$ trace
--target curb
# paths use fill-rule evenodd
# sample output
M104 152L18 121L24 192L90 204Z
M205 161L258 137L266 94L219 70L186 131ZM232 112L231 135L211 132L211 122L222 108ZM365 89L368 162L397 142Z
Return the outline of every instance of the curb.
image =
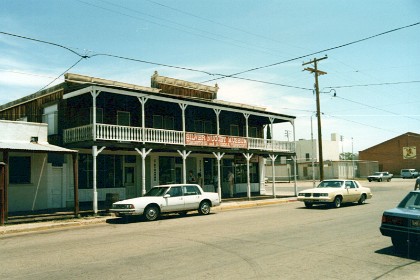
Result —
M115 219L115 216L98 216L94 217L82 218L79 219L75 218L66 220L43 222L30 223L11 225L0 226L0 237L10 234L26 233L40 231L63 228L78 227L78 226L99 224L106 223L108 219ZM212 208L213 212L219 212L236 209L240 209L257 207L271 205L280 204L284 204L297 201L297 198L287 198L275 199L273 198L268 200L247 201L235 202L228 202Z

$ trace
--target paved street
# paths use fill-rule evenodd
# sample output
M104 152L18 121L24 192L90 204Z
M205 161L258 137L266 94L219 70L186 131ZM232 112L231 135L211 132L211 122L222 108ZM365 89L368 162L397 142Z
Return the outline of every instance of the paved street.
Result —
M395 206L413 186L414 180L396 179L390 182L372 183L364 182L364 185L371 187L375 196L364 205L345 205L337 210L325 207L304 208L303 203L295 202L258 207L216 211L208 216L200 216L193 213L184 218L173 214L156 222L131 221L125 224L121 219L111 219L102 224L20 234L5 235L0 237L1 261L0 279L219 279L407 279L420 279L420 266L418 255L405 256L394 253L389 238L381 236L379 228L382 211ZM291 185L277 184L276 191L288 192Z

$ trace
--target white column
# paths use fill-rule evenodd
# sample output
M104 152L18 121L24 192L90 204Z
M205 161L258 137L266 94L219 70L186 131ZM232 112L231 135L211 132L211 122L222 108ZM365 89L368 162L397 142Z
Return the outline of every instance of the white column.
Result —
M146 192L146 171L145 160L147 156L152 150L153 149L150 149L146 152L145 148L142 148L142 151L141 151L137 148L134 149L141 155L142 159L142 193L142 197Z
M297 190L297 164L296 147L296 134L295 125L294 121L291 121L293 128L293 140L294 144L293 147L295 155L294 158L294 186L295 196L297 196L298 195Z
M244 115L246 123L246 135L245 135L247 139L249 136L249 126L248 121L250 114L245 113L242 115Z
M95 215L97 214L98 210L98 202L97 183L97 158L98 154L102 152L106 147L105 146L101 148L98 150L96 145L95 144L92 148L93 164L93 210Z
M220 133L220 125L219 116L221 112L221 110L219 109L213 109L216 115L216 121L217 129L216 134L219 135Z
M182 127L184 136L183 141L184 147L185 145L185 136L186 132L185 115L185 111L188 105L187 104L179 103L179 105L182 111Z
M272 195L273 193L273 198L276 198L275 187L275 161L278 156L273 154L274 155L270 154L269 156L272 162L272 189L273 187Z
M184 149L183 151L177 150L177 151L181 156L183 160L183 183L185 184L187 183L186 166L186 160L189 155L191 152L192 151L186 152Z
M218 190L219 200L221 200L221 181L220 166L220 162L223 157L225 153L216 152L218 153L213 152L213 154L216 158L218 162L217 166L218 170Z
M93 141L96 141L96 99L100 92L100 91L93 90L91 91L92 99L92 133Z
M143 143L144 145L145 141L145 104L148 100L148 98L146 97L139 97L138 100L140 101L142 110L142 117L141 115L142 123L142 131L141 135Z
M250 201L251 197L251 193L250 178L250 170L249 168L250 160L254 154L244 153L243 154L247 161L247 196Z

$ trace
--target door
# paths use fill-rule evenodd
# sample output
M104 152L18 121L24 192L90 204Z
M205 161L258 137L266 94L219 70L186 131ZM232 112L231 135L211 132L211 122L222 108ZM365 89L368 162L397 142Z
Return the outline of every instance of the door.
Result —
M345 181L345 185L347 192L347 198L344 198L343 202L354 202L359 200L360 196L360 191L357 187L353 181Z
M136 192L135 183L135 177L136 179L135 172L135 165L133 164L128 165L126 164L124 168L124 184L126 191L126 198L132 198L137 196Z
M183 187L184 197L185 209L189 210L193 210L198 209L201 198L201 194L199 188L198 190L197 186L192 185L188 185Z
M165 198L166 202L166 205L163 205L161 209L162 209L162 212L170 212L183 211L184 209L184 198L182 192L182 188L180 187L171 187L171 188L166 194L170 194L170 197Z
M63 206L63 177L62 172L63 174L63 168L61 167L52 167L52 172L50 189L49 193L48 208L62 208Z

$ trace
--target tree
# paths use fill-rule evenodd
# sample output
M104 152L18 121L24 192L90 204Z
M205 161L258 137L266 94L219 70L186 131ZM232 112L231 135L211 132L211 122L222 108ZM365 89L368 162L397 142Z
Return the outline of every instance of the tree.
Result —
M340 160L358 160L358 154L354 154L350 152L346 152L344 153L340 153L340 155L339 156Z

